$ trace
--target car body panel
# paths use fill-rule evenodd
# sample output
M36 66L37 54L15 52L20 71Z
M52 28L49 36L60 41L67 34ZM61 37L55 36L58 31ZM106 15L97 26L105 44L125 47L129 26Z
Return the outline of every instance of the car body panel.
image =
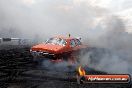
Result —
M89 48L88 47L87 45L83 45L80 41L79 39L70 37L56 36L51 38L47 41L47 42L33 46L32 48L31 46L31 52L40 52L38 53L42 52L44 57L45 56L48 54L51 55L55 55L51 58L55 57L58 58L60 58L65 56L66 57L71 55L82 50L83 49ZM62 41L58 43L58 42L55 41Z

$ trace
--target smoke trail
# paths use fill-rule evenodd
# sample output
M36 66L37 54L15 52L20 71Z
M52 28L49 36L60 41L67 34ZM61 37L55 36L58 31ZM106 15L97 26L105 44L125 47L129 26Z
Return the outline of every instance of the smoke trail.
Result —
M99 69L107 71L116 72L118 68L119 72L130 72L131 67L130 67L132 55L131 54L132 48L131 44L132 39L132 35L128 33L127 32L127 31L131 32L131 17L130 13L132 12L131 7L131 1L129 0L118 0L114 1L108 0L67 0L26 0L0 0L0 37L16 37L29 38L33 38L40 41L45 39L53 35L61 34L66 35L70 33L74 36L81 36L84 42L88 44L92 47L102 48L106 48L112 52L114 53L110 54L106 54L100 53L103 54L103 55L98 65ZM86 58L82 57L84 61L89 57L90 53L84 57Z
M89 44L93 47L94 47L98 48L93 51L88 52L84 57L82 57L81 63L87 65L88 65L97 69L105 71L112 73L131 73L132 71L131 64L132 62L131 57L132 59L132 55L130 54L132 50L132 44L131 46L132 40L132 35L127 33L125 30L125 26L123 20L118 18L119 17L111 16L112 17L107 17L103 18L99 23L104 25L97 25L98 28L94 27L96 28L94 29L96 32L91 33L92 35L89 36L89 40L87 40L92 42L89 42ZM96 38L93 38L96 40L92 40L93 35L93 33L98 34L100 35L97 36L96 34ZM96 30L100 29L103 30L100 34ZM91 59L93 59L94 62L92 63ZM92 56L92 58L90 57Z

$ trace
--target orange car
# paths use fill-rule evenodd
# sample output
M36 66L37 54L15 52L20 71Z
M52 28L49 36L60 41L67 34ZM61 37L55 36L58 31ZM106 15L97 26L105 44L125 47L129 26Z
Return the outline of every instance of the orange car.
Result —
M81 40L77 38L73 38L69 36L70 37L57 36L55 37L49 38L45 43L39 44L32 47L30 51L31 51L31 52L34 57L34 58L38 59L38 57L43 57L51 59L52 61L61 60L70 60L75 61L75 59L73 59L73 56L75 56L82 50L86 49L88 46L84 45L81 45L83 44L79 41Z

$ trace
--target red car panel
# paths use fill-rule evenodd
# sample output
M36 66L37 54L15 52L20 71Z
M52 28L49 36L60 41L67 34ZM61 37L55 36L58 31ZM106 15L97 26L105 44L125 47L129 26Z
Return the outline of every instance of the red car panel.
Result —
M31 52L40 53L36 55L41 55L45 57L46 56L54 55L53 57L59 58L65 56L71 55L71 53L77 52L88 47L89 46L83 45L82 44L79 39L70 37L57 36L52 38L51 38L47 41L45 43L36 45L31 48Z

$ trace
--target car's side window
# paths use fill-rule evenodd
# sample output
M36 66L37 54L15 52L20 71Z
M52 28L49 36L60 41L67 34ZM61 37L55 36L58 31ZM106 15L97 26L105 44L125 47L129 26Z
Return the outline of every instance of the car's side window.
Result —
M75 41L72 39L70 42L70 46L73 47L77 46L76 45Z
M76 39L76 41L77 45L81 45L81 43L79 39Z

